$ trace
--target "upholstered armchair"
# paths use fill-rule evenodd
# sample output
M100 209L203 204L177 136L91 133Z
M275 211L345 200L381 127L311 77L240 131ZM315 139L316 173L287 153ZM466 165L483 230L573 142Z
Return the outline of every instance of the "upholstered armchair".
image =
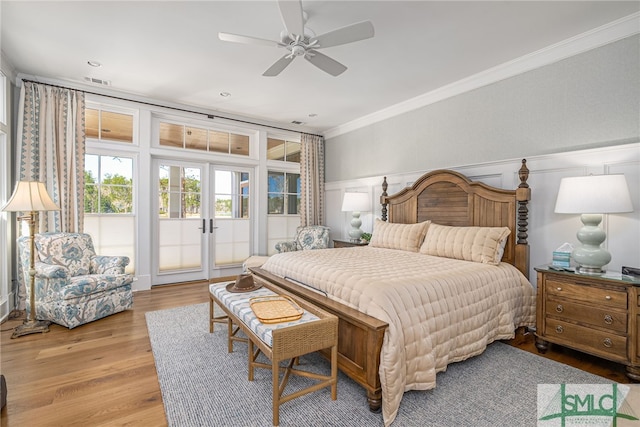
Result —
M278 253L302 250L319 249L325 249L329 247L329 228L324 226L315 225L311 226L299 226L296 231L296 238L292 241L288 241L280 242L275 245L275 248Z
M124 256L97 256L90 235L81 233L44 233L35 235L35 296L36 316L37 320L47 320L71 328L132 308L133 303L132 288L133 276L124 272L130 258ZM29 283L30 244L28 236L22 236L18 241L21 264L25 279L25 283ZM27 310L30 310L29 301L29 286L27 286Z

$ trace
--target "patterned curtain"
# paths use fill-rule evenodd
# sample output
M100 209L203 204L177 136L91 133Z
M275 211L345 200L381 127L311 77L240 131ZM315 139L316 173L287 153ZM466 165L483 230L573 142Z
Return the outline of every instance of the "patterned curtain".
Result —
M84 115L85 103L84 92L24 81L20 97L18 124L18 142L20 140L19 179L45 182L48 192L62 210L40 215L39 231L82 232L84 215L84 177L85 131Z
M84 217L84 167L85 145L85 124L84 120L85 100L84 92L61 88L30 82L23 82L20 96L18 116L19 166L18 164L19 180L39 181L44 182L51 197L61 209L60 211L40 212L37 231L82 232ZM22 272L19 270L19 308L24 308L25 292Z
M300 207L301 226L316 225L324 225L324 138L317 135L301 134L301 163L300 167L301 177L301 209Z

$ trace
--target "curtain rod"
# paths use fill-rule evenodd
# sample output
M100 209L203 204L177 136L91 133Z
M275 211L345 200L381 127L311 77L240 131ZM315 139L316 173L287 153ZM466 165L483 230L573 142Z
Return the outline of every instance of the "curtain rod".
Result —
M194 114L203 115L210 119L215 119L217 118L247 124L266 127L285 131L305 134L314 136L323 137L322 135L315 134L269 125L252 122L251 121L232 118L201 112L175 107L163 105L145 101L140 101L118 96L88 91L85 90L72 88L60 85L40 82L29 79L20 79L24 82L34 83L62 89L75 90L94 95L106 97L129 102L133 102L156 107L165 108Z

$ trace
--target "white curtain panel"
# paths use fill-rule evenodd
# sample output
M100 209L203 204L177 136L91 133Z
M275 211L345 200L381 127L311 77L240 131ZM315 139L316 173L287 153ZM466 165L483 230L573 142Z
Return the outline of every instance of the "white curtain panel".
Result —
M85 123L84 119L85 101L84 92L31 82L23 82L19 103L17 136L20 150L18 154L18 180L37 181L44 182L51 197L61 209L60 211L40 212L37 231L82 232L84 217L84 167L85 145ZM24 309L25 293L23 275L20 267L18 272L19 290L19 308Z
M300 226L319 225L324 225L324 139L322 136L306 134L301 134L301 162L300 166L301 178L301 193Z

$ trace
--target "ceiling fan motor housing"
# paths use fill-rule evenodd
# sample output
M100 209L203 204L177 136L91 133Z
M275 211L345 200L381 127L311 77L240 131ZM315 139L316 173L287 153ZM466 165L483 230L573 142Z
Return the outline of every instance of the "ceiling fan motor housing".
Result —
M292 54L296 56L302 56L306 53L306 49L301 45L293 45L291 49Z

